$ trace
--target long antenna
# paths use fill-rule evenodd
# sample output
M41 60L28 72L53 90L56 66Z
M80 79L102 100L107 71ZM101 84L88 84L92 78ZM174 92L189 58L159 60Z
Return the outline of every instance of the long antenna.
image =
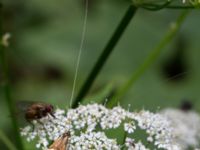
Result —
M88 12L88 0L85 0L85 10L84 19L82 32L81 41L78 54L77 62L76 67L75 74L73 82L72 92L70 100L70 108L71 108L74 96L74 94L76 87L76 82L79 68L80 64L81 54L82 54L83 46L85 38L87 24Z

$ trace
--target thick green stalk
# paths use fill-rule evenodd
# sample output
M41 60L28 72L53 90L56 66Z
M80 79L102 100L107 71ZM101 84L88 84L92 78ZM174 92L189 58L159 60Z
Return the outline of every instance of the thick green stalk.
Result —
M86 95L90 89L94 81L99 73L106 62L111 53L114 49L120 38L124 32L130 22L132 18L135 14L137 9L135 6L131 5L126 12L120 23L116 29L110 40L108 42L105 48L102 52L102 53L98 59L96 63L90 73L77 96L72 106L73 108L77 107L79 103L81 103L83 99Z
M0 140L6 145L9 150L17 150L15 146L13 144L5 134L4 132L0 130Z
M7 63L6 63L4 50L6 49L1 46L0 51L0 55L1 65L2 71L4 75L3 74L4 78L3 81L4 83L3 88L6 102L10 113L13 129L14 131L13 136L14 136L17 143L17 146L19 150L23 150L23 148L21 138L19 132L19 128L17 119L15 114L16 114L15 110L14 103L11 97L11 92L9 80L8 75Z
M123 85L121 87L117 92L115 96L109 101L108 101L107 105L108 107L112 107L116 105L126 93L132 86L137 80L138 78L142 76L145 71L154 63L160 54L161 52L167 44L171 41L178 31L180 27L185 19L188 13L188 11L183 11L179 17L178 17L176 21L170 28L166 34L160 42L151 52L144 61L133 73L130 79Z
M21 139L19 132L19 128L17 119L15 113L16 115L15 111L14 102L12 98L11 97L11 92L9 78L8 68L6 58L6 51L7 49L3 46L2 41L3 33L2 22L3 18L2 9L2 5L0 4L1 5L0 12L0 42L1 40L0 47L0 63L1 70L3 77L3 90L5 97L6 102L8 107L8 109L10 113L13 129L14 131L13 136L14 136L17 143L17 147L19 150L23 150L23 147Z

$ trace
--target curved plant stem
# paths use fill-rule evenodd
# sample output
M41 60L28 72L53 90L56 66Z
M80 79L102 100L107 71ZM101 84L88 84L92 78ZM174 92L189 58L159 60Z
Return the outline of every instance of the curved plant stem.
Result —
M16 148L13 144L8 138L3 131L0 130L0 140L6 145L9 150L18 150Z
M191 6L168 6L165 8L170 9L199 9L197 7Z
M146 70L154 63L160 54L161 52L167 44L171 41L178 31L180 27L185 19L189 11L183 11L179 17L178 17L176 21L166 34L157 46L155 47L144 61L133 73L129 80L123 85L122 86L117 92L115 96L109 101L108 101L107 105L108 107L112 107L116 105L126 93L132 86L137 80L137 79L141 77Z
M9 76L6 58L6 48L0 42L0 62L3 78L3 90L5 97L6 102L10 113L12 124L14 131L14 133L13 134L17 143L17 148L21 150L23 150L23 147L21 139L19 132L19 128L17 119L15 113L16 115L15 111L14 102L11 97L11 89L9 80ZM1 5L0 12L0 39L2 39L3 34L2 23L3 17L2 12L2 5L0 4Z
M131 5L126 12L120 23L116 29L110 40L108 42L105 48L102 52L96 63L90 73L77 96L72 106L73 108L77 107L80 102L81 104L81 102L86 95L90 89L94 81L99 73L106 62L108 58L118 42L120 38L124 32L130 22L132 18L135 14L137 9L135 6Z
M141 9L142 8L149 10L154 11L160 10L167 7L169 4L170 6L171 1L166 1L165 3L161 5L157 5L145 4L141 5Z
M170 2L166 3L165 4L160 6L161 5L150 4L146 4L139 6L139 7L152 11L156 11L164 8L165 9L199 9L199 7L191 5L189 6L182 6L170 5L169 6Z
M11 97L10 83L9 82L8 73L7 64L5 59L5 55L4 50L6 49L2 47L4 46L0 46L0 55L1 65L2 71L4 75L4 81L3 79L4 85L3 89L4 91L5 99L10 113L12 124L14 131L13 135L15 136L15 141L16 139L18 149L23 150L23 148L20 135L19 132L19 128L17 119L15 113L16 115L15 110L14 103Z

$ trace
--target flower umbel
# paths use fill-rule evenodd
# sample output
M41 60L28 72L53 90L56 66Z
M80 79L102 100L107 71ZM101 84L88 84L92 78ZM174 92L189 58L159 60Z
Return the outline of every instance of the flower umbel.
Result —
M36 138L38 139L37 148L48 149L50 142L57 140L65 133L70 133L70 136L68 140L68 150L95 150L93 149L101 150L118 150L125 146L126 149L141 150L149 150L142 142L129 137L129 136L134 135L134 131L140 129L144 130L148 135L146 139L149 143L151 143L158 149L175 150L174 147L177 147L177 150L179 150L179 146L174 143L173 129L170 126L170 122L168 122L166 118L159 114L155 114L148 111L130 112L125 110L119 106L112 109L106 109L103 105L93 104L89 104L85 106L81 105L75 109L70 109L66 112L58 108L55 112L55 118L49 116L33 121L34 126L34 130L29 126L24 127L21 132L21 136L26 136L28 142ZM106 131L111 130L116 130L122 125L125 133L127 133L126 142L121 145L117 142L117 138L111 138L106 135Z
M199 114L192 110L188 111L179 110L179 109L168 108L161 111L161 114L165 116L171 121L171 125L175 130L174 129L174 134L176 135L175 139L176 143L180 143L178 144L180 145L182 150L186 150L190 147L192 147L194 148L199 146L200 134L200 118Z

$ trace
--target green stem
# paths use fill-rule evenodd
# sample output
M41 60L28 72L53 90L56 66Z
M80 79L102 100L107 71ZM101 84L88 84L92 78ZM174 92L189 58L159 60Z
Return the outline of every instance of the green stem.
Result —
M86 95L90 89L97 76L106 62L111 53L114 49L120 38L124 32L130 22L132 18L135 14L137 9L135 6L131 5L126 12L120 23L116 29L114 33L109 41L106 46L102 53L98 59L92 70L87 78L74 102L72 106L73 108L77 107L79 103L81 103L83 99Z
M199 9L199 7L195 6L168 6L165 8L172 9Z
M125 130L122 136L123 136L122 146L123 145L125 145L126 140L127 136L127 132ZM124 150L126 148L124 147L121 149Z
M4 49L1 45L0 52L0 56L2 68L2 71L4 75L4 81L3 79L4 85L4 89L3 87L6 103L7 101L7 104L10 114L12 122L12 124L14 131L13 135L15 136L15 141L16 139L18 149L23 150L23 148L20 135L19 132L19 128L17 119L15 113L16 115L15 106L14 108L14 103L11 97L11 91L8 75L7 62L6 64L5 55Z
M141 5L140 7L148 10L155 11L165 8L169 5L170 5L171 1L166 1L165 3L161 5L157 5L145 4Z
M140 6L139 7L152 11L156 11L164 8L167 9L198 9L198 7L196 6L183 6L171 5L167 5L170 4L170 1L168 4L167 2L165 6L165 4L163 5L149 4L144 4Z
M15 113L16 115L15 111L14 102L12 98L11 97L11 89L9 80L8 65L6 59L6 48L0 42L0 60L2 72L3 78L3 88L6 102L10 113L13 129L14 131L13 136L14 136L17 143L17 148L21 150L23 150L23 147L21 139L19 132L19 128L17 119ZM2 20L3 16L2 5L0 4L1 5L0 12L0 39L2 39L3 33L3 25Z
M13 144L1 129L0 132L0 140L6 145L9 150L17 150L15 146Z
M169 30L167 33L157 46L158 47L155 47L144 61L134 72L129 80L119 89L114 97L107 103L108 107L112 107L116 105L119 101L132 86L137 80L138 78L142 76L145 71L154 63L160 54L161 52L167 44L171 41L178 31L178 30L182 24L186 17L188 13L188 11L183 11L185 12L182 12L180 16L179 16L177 20Z

